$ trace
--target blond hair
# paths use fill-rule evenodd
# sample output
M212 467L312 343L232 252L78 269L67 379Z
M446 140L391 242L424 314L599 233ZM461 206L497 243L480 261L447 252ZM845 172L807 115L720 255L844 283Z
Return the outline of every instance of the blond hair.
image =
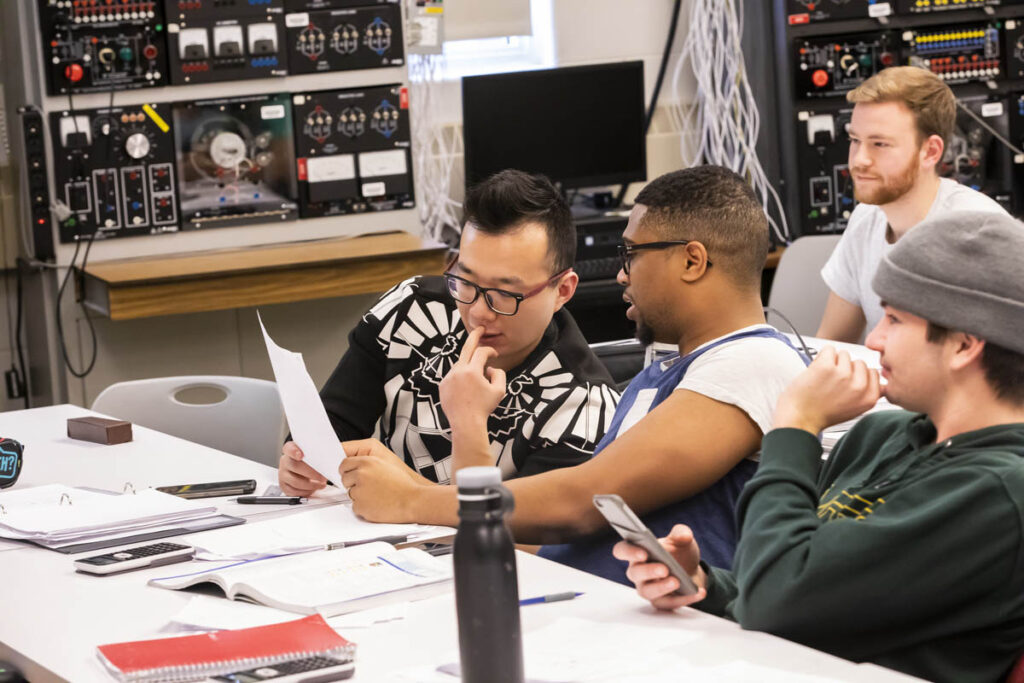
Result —
M937 75L925 69L912 66L900 66L883 69L846 95L849 103L874 103L897 102L907 107L915 117L920 143L932 135L939 135L946 145L955 130L956 116L956 100L950 88Z

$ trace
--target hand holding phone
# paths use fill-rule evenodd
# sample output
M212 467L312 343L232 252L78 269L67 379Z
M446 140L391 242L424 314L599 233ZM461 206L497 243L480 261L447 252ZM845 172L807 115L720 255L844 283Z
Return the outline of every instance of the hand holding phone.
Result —
M665 564L670 574L679 581L679 588L669 595L686 596L696 594L699 590L689 575L675 559L661 544L654 535L639 518L617 494L600 494L593 497L593 502L615 531L625 540L644 549L647 553L650 561Z

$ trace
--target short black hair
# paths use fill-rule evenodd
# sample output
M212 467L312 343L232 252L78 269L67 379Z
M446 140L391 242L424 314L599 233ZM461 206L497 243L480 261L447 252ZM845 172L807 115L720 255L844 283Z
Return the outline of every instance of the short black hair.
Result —
M985 373L986 380L997 397L1014 405L1024 405L1024 354L1006 348L992 343L986 340L981 357L981 366ZM942 342L950 333L950 329L928 321L925 339L931 343Z
M515 231L528 221L544 224L548 240L548 252L554 274L572 267L575 262L577 242L576 230L568 204L548 178L542 175L510 169L496 173L470 188L465 196L463 224L470 223L485 234L498 235Z
M702 165L667 173L650 182L635 198L635 202L648 208L640 224L652 226L665 240L683 239L697 241L704 245L716 269L720 269L743 287L760 286L762 273L770 246L769 229L766 215L752 188L741 176L724 166Z

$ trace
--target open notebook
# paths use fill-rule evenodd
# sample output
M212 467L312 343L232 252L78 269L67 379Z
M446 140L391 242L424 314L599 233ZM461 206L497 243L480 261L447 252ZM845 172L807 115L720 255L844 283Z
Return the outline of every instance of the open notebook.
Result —
M149 580L150 585L177 590L205 584L217 585L230 599L245 600L301 614L321 614L328 617L378 606L389 602L419 599L450 590L452 571L450 562L415 548L397 550L388 543L374 542L342 549L244 561L188 573Z
M218 514L216 507L198 501L188 500L152 489L120 495L115 493L51 484L34 487L19 488L0 493L0 537L28 541L62 552L78 552L208 528L243 523L243 519Z

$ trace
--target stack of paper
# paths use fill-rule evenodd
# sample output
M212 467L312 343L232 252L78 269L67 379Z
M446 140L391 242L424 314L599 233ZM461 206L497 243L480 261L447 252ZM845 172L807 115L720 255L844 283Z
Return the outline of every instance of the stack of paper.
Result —
M115 495L55 484L0 492L0 537L31 541L46 547L54 548L103 538L178 524L217 515L216 508L151 489L141 491L137 494Z
M265 521L255 521L247 524L183 537L180 541L196 547L196 559L209 560L247 560L326 549L329 545L336 547L373 540L385 539L392 544L425 541L454 535L455 529L448 527L427 526L414 524L380 524L367 522L358 518L347 503L290 514Z

